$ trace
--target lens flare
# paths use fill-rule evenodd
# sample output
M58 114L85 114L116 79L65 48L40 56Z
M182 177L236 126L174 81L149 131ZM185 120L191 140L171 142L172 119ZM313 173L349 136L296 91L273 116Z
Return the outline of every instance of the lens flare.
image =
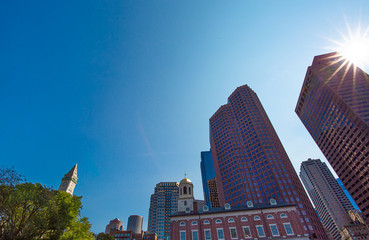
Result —
M346 21L347 34L340 32L339 33L342 38L342 41L333 40L329 40L335 45L328 48L330 49L339 52L344 58L353 64L364 70L369 68L369 26L365 29L361 29L361 24L359 23L355 31L349 26Z

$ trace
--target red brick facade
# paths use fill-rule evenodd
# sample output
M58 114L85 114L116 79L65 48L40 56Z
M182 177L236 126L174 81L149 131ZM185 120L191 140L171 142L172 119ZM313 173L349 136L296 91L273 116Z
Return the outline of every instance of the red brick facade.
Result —
M308 236L305 236L295 206L289 205L282 206L278 205L272 206L273 205L265 206L259 207L246 207L234 209L230 209L218 208L203 212L184 214L186 213L180 213L171 216L171 240L214 240L249 239L266 239L270 238L277 239L308 239ZM206 239L206 234L210 237ZM259 227L259 233L257 229ZM260 230L262 226L262 231ZM272 232L273 228L274 234Z

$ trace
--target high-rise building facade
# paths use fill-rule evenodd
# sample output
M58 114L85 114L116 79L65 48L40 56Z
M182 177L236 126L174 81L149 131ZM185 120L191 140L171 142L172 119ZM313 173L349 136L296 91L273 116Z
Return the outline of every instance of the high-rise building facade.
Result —
M148 231L152 233L156 233L158 237L158 240L170 239L170 220L169 216L177 211L178 206L179 186L178 182L161 182L156 185L154 192L151 196L150 201L149 215L148 226Z
M352 205L333 175L328 168L326 164L319 159L309 159L306 161L302 162L300 170L300 177L309 195L312 200L324 226L330 233L333 239L337 240L341 240L340 230L344 225L348 225L351 221L348 212L354 209Z
M360 210L356 203L352 197L349 193L346 188L343 184L341 180L339 178L335 179L337 180L337 182L342 189L345 194L354 208L354 209L359 210Z
M63 191L73 195L74 190L77 183L78 178L77 175L77 164L75 164L73 168L67 173L65 174L59 187L58 191Z
M209 188L208 181L215 178L215 174L212 156L211 151L202 151L201 154L201 160L200 164L201 170L202 181L204 196L205 201L207 206L212 207L211 205L211 201Z
M367 219L369 215L369 106L369 76L359 68L355 66L343 58L337 53L331 53L323 55L316 56L313 61L312 65L308 68L295 111L347 189Z
M209 180L208 181L208 185L210 200L210 205L211 206L207 205L212 208L221 207L218 195L218 191L216 182L216 178L214 178Z
M257 204L267 202L272 198L281 203L290 203L296 205L305 232L313 238L328 239L316 213L313 208L293 167L266 113L254 91L249 86L245 85L236 89L228 99L228 103L220 107L210 119L210 140L220 202L223 207L226 202L236 206L246 205L247 201L252 201Z
M130 230L135 233L141 233L142 231L143 217L138 215L130 215L128 219L127 230Z

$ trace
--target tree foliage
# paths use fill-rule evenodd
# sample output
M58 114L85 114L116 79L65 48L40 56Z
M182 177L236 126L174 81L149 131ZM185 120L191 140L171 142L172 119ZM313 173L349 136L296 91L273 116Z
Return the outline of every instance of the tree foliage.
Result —
M0 185L3 184L13 186L25 181L26 181L25 177L17 172L14 168L0 168Z
M97 240L114 240L114 237L108 234L103 233L99 233L97 236Z
M75 239L93 239L92 234L89 230L90 225L86 217L79 219L79 214L82 207L80 197L72 196L65 192L56 191L38 184L25 183L14 185L0 185L0 239L8 240L39 239L73 239L67 237L75 232L77 236L84 236L81 238L72 238Z

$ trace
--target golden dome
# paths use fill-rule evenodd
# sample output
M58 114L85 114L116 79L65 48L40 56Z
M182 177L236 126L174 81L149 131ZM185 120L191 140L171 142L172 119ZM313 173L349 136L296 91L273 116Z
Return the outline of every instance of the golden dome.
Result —
M191 183L192 184L191 180L186 177L180 181L180 185L182 183Z

